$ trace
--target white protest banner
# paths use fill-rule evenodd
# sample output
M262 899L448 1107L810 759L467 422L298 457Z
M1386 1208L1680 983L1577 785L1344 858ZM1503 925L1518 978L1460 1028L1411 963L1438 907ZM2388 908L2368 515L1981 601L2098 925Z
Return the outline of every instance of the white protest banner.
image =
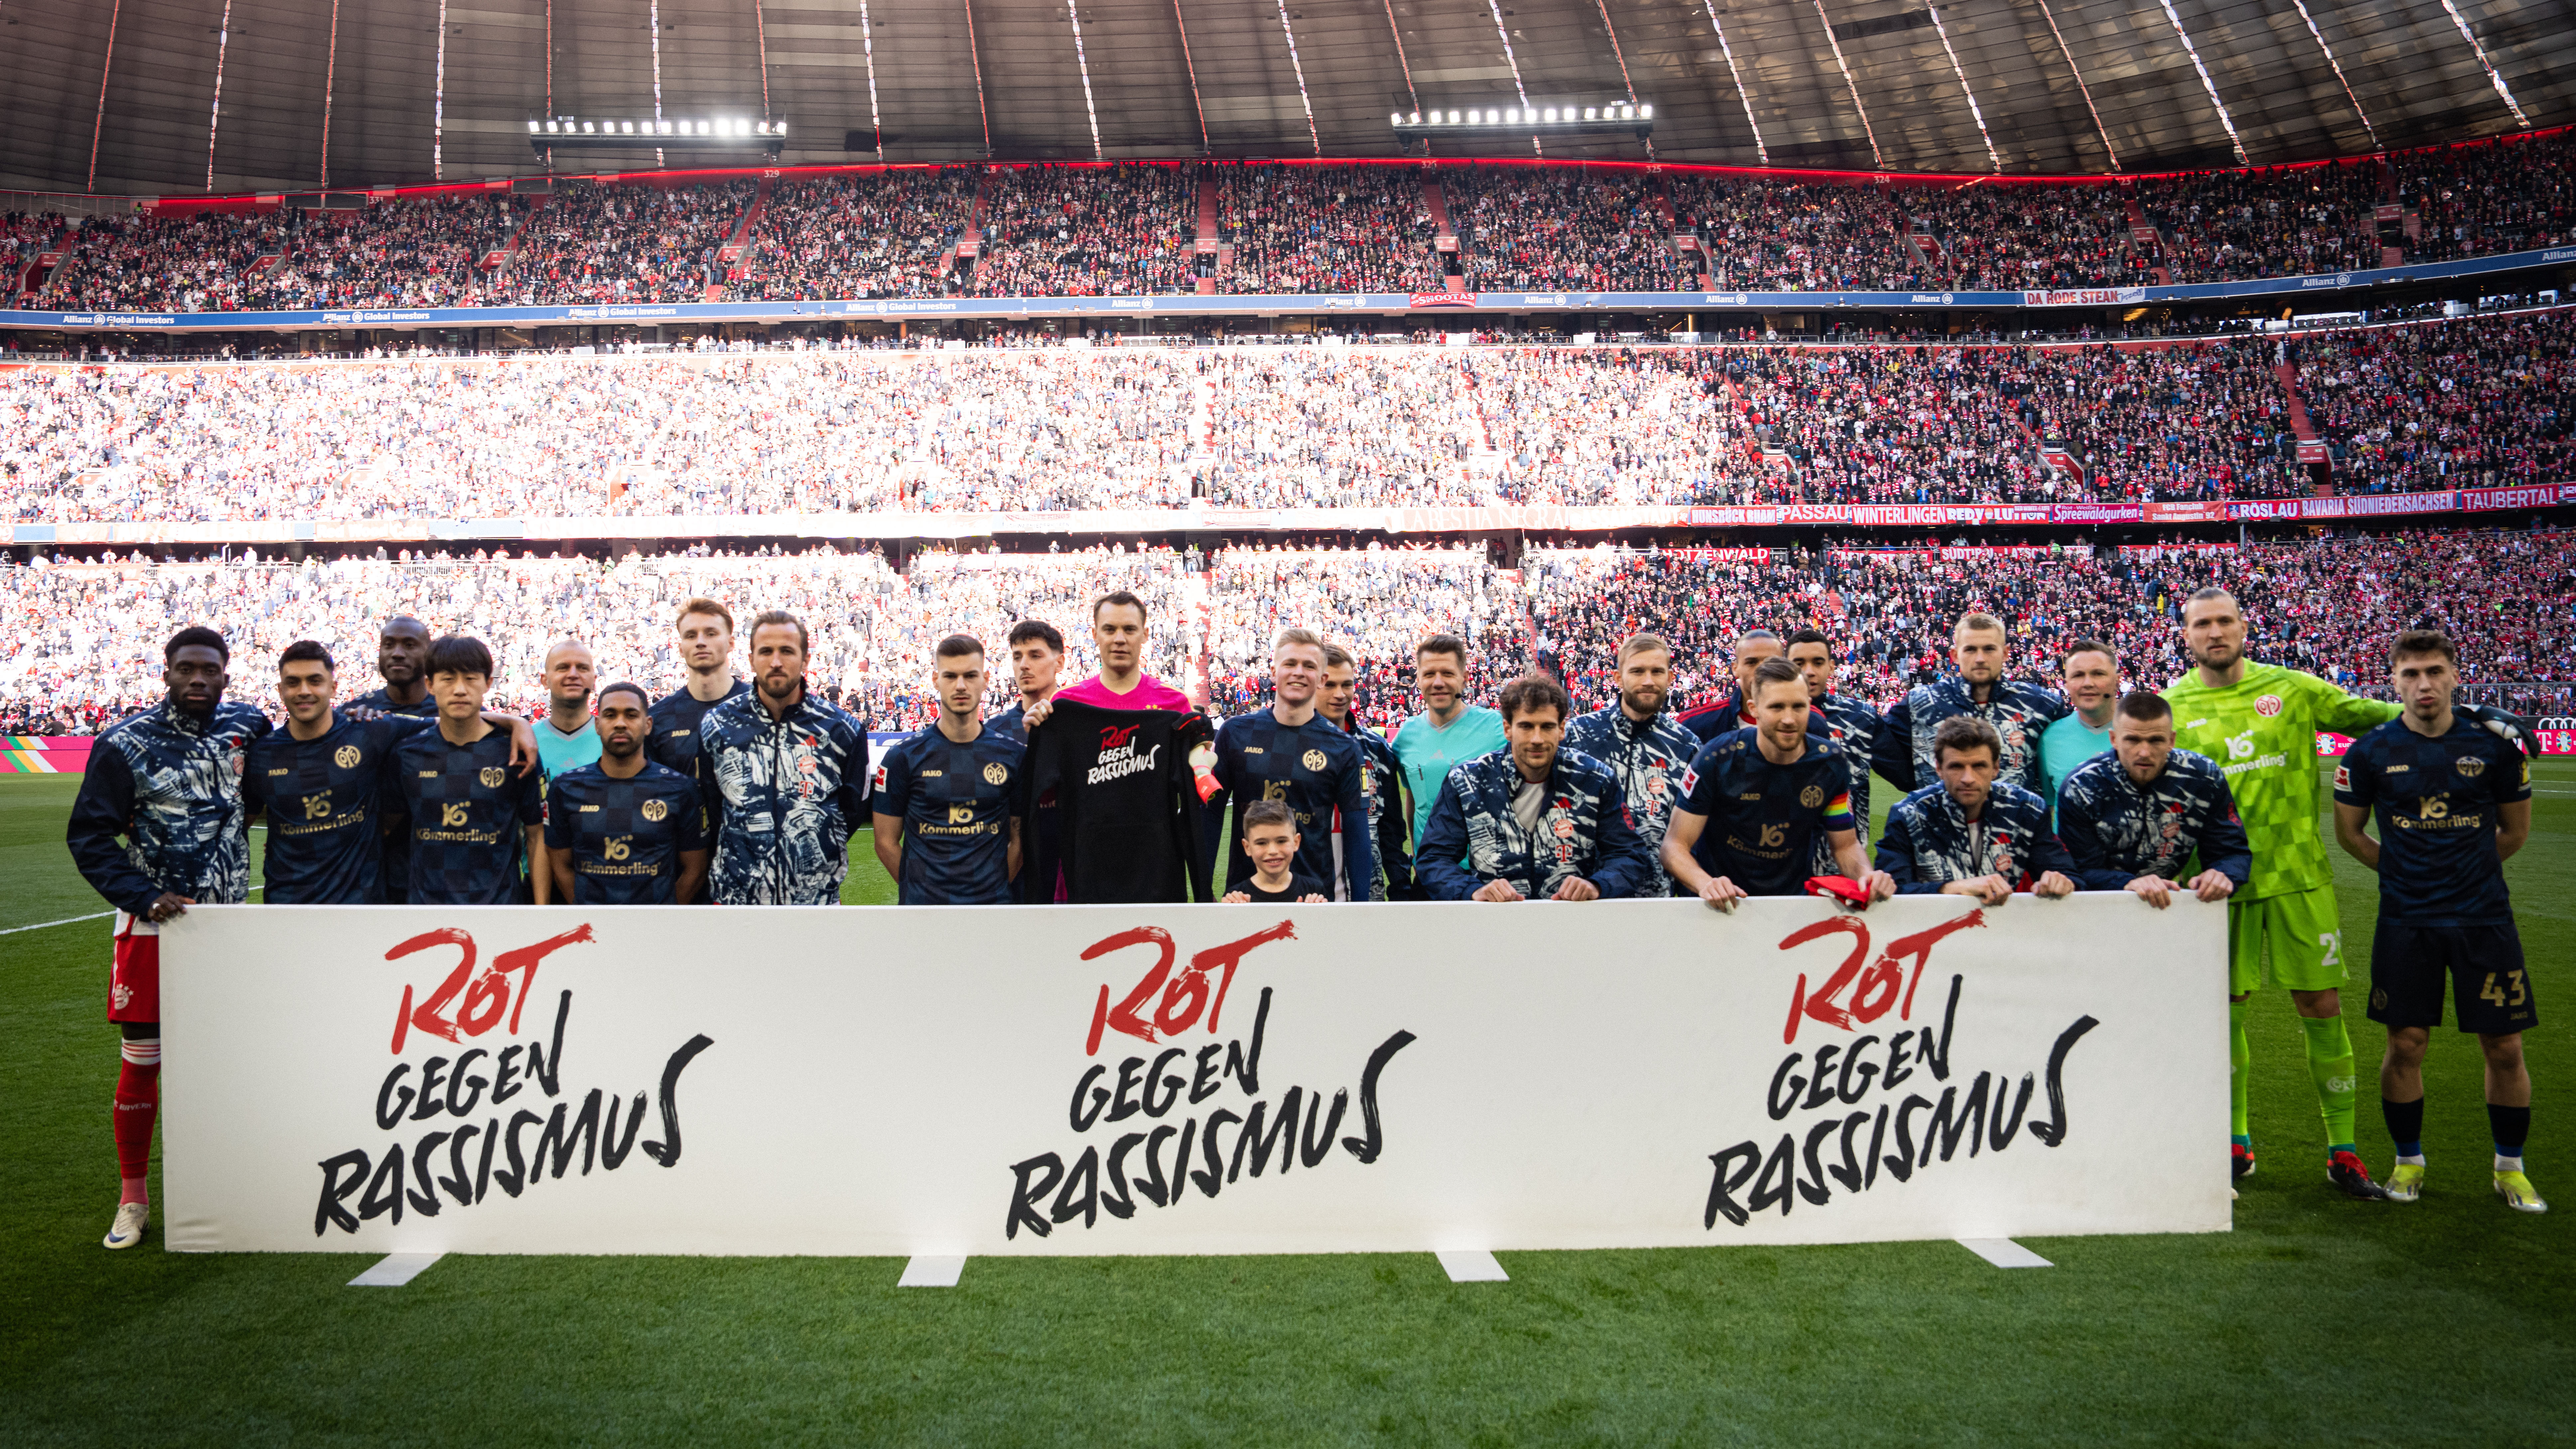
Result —
M722 908L199 907L163 930L167 1239L174 1250L911 1255L1198 1253L1580 1248L2227 1229L2224 908L2099 894L1978 910L1961 897L1900 898L1854 916L1815 900L1754 900L1729 917L1691 901L1270 907Z

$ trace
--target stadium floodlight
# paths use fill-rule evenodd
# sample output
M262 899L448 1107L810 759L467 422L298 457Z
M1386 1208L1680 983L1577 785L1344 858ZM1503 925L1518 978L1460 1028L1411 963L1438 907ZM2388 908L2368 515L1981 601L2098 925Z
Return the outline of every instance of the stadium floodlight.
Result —
M1641 141L1650 138L1654 124L1652 104L1616 101L1597 104L1515 105L1390 113L1390 125L1402 144L1436 133L1447 135L1461 132L1492 137L1527 136L1543 129L1548 135L1584 134L1633 136Z
M783 148L789 125L783 120L750 120L728 117L582 119L574 116L554 116L528 120L531 147L537 151L595 149L637 150L647 148L688 151L757 150L776 157Z

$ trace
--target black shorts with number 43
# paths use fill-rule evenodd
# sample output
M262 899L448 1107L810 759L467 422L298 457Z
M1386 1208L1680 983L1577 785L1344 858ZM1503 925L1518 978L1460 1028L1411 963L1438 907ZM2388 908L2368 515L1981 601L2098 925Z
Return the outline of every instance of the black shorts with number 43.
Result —
M2391 1027L2436 1027L2442 1022L2445 985L2452 991L2460 1031L2499 1036L2525 1031L2537 1025L2536 1004L2518 933L2513 924L2466 926L2418 926L2383 920L2377 924L2370 960L2371 989L2367 1018Z

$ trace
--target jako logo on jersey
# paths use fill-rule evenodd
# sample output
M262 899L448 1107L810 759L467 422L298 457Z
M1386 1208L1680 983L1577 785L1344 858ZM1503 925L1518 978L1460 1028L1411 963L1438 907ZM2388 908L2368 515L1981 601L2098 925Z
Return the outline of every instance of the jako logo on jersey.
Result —
M2268 694L2257 698L2254 707L2257 714L2266 718L2277 717L2283 710L2283 701L2277 696Z

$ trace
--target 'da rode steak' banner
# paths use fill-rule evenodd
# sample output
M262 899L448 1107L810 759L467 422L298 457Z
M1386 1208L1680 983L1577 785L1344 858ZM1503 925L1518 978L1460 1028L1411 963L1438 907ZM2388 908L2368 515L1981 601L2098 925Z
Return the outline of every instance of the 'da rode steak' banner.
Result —
M806 1254L1117 1254L1576 1248L2226 1229L2224 909L2091 895L1977 911L1961 898L1906 898L1851 916L1812 900L1759 900L1726 917L1690 901L1129 908L198 908L164 930L167 1241L177 1250Z

